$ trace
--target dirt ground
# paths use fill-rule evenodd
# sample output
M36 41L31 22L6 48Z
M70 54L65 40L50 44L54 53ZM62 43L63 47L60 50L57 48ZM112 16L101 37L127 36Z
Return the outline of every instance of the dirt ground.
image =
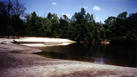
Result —
M8 40L4 39L0 39L0 77L137 77L137 68L126 67L107 65L103 64L99 64L84 62L67 60L63 60L47 58L34 54L31 53L40 52L42 51L37 48L29 47L16 44L11 43L12 39Z

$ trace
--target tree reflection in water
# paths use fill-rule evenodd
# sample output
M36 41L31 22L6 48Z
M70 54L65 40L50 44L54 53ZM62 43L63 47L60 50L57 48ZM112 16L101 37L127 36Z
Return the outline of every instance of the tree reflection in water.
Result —
M136 67L137 67L136 65L137 57L136 58L137 51L136 46L137 48L136 41L116 41L118 42L113 42L109 45L105 46L107 45L88 45L78 44L74 44L66 46L57 46L41 48L44 51L40 53L38 53L38 54L48 57L62 59L72 60L85 61L96 63L103 64L107 64L123 66Z

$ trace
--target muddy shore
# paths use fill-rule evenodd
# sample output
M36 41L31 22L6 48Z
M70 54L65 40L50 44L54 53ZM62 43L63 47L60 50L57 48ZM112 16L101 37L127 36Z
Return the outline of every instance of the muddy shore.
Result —
M0 77L137 77L137 68L126 67L116 66L111 65L99 64L84 62L67 60L63 60L47 58L34 54L31 53L41 52L42 51L37 48L31 47L10 43L14 40L12 39L10 39L0 38Z

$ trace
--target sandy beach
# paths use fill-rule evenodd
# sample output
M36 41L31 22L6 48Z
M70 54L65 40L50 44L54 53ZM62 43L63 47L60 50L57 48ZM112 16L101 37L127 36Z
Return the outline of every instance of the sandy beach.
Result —
M48 58L43 57L36 54L32 54L32 53L41 52L41 50L37 48L16 44L10 43L14 40L12 39L0 38L0 77L137 77L137 68L126 67L109 65L102 64L98 64L86 62L74 61L68 60L64 60ZM56 43L54 40L54 45L56 45Z

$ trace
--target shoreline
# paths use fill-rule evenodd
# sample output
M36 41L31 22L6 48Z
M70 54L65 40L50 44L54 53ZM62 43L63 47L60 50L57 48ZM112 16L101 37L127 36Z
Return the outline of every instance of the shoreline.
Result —
M41 52L41 50L37 48L20 45L11 43L12 39L4 39L6 40L0 38L0 75L3 77L98 77L102 76L104 77L108 76L113 77L124 77L122 76L131 77L135 77L137 76L136 71L137 73L137 68L127 67L118 66L102 64L98 64L86 62L77 61L65 60L55 59L43 57L35 54L31 54L37 52Z
M22 37L18 39L14 39L14 41L23 45L27 46L36 47L40 47L53 46L61 46L64 45L62 46L67 45L72 44L77 42L67 39L56 38L52 38L38 37Z

